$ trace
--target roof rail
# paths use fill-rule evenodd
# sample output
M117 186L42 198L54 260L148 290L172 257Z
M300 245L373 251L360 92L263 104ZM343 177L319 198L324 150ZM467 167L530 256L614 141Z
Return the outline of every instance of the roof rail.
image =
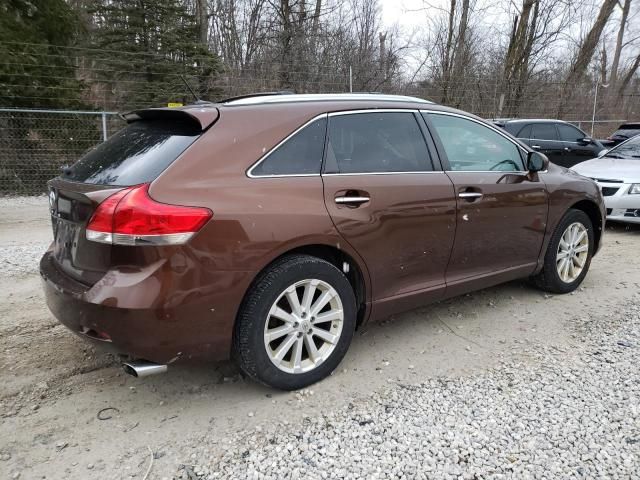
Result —
M283 91L260 92L230 97L218 101L215 103L225 103L233 101L238 100L255 97L267 96L284 95L291 95L296 93L292 91L283 90Z
M418 98L396 95L361 93L345 93L323 94L277 94L265 95L260 94L243 97L223 102L227 106L241 106L263 104L274 104L279 103L302 102L337 101L383 101L424 103L431 104L434 102Z

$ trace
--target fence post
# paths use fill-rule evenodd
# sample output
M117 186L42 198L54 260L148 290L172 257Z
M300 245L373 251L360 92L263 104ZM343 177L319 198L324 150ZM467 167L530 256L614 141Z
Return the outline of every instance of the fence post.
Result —
M108 138L107 128L106 113L104 112L103 111L101 115L102 117L102 125L103 137L103 141L106 141Z

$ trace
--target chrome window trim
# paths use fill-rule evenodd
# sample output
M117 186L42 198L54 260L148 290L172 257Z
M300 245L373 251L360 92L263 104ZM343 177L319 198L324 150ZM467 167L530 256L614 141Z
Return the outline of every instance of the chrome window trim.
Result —
M322 175L323 177L344 176L352 176L375 175L402 175L409 174L413 175L418 174L444 174L445 172L441 170L435 170L431 171L400 171L378 172L365 172L343 173L323 173Z
M446 112L434 110L428 110L420 109L420 113L435 114L444 115L462 118L476 123L493 131L515 145L519 149L526 155L528 155L528 151L510 137L505 134L500 128L461 114L450 112ZM476 171L446 170L444 171L451 172L485 173L489 172L500 173L528 173L528 170L503 171L489 170Z
M247 177L256 179L259 178L270 178L293 177L313 177L320 176L320 170L318 173L298 174L281 174L259 175L253 175L252 171L276 151L276 150L299 132L317 120L327 117L327 113L323 113L316 116L299 127L273 147L247 169L246 172ZM319 171L322 167L322 160L319 169ZM326 134L325 139L326 141Z
M420 111L415 108L404 108L400 107L398 108L380 108L372 107L372 108L352 110L338 111L328 112L328 116L331 117L347 115L355 114L372 113L392 113L396 112L403 113L417 113Z

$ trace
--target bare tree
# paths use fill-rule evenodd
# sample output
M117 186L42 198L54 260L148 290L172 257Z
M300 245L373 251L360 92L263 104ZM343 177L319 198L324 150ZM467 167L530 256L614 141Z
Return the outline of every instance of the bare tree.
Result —
M624 0L620 22L613 59L611 67L610 79L612 84L615 85L618 79L618 72L621 53L623 46L625 30L630 8L631 4L631 0Z
M560 101L558 105L558 115L562 115L567 105L567 102L570 92L579 81L584 77L590 62L599 43L601 35L618 0L604 0L596 20L584 40L581 44L569 71L564 83L561 94Z
M619 83L618 92L618 96L621 97L623 96L626 89L630 84L633 78L640 67L640 54L638 54L632 62L630 66L625 73Z

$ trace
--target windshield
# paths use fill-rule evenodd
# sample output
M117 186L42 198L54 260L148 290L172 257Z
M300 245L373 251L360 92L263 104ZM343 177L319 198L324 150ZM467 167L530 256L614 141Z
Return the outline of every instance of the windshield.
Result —
M611 158L639 159L640 159L640 136L637 136L615 147L603 156Z
M173 121L150 120L133 122L103 143L91 150L73 166L65 170L63 178L73 181L96 184L126 186L149 182L153 180L177 158L180 154L198 138L198 134L192 126Z

